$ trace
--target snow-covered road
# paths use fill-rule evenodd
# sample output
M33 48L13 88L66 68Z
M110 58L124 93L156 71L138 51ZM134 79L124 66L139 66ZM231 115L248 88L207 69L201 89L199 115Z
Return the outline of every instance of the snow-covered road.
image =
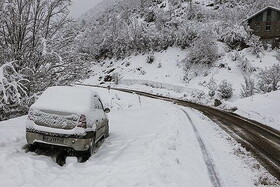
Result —
M113 111L109 114L110 124L110 137L105 141L96 154L84 163L78 163L76 157L68 157L64 166L60 167L49 157L31 152L25 153L23 147L26 143L25 138L25 117L18 118L6 121L0 123L0 186L63 186L67 184L67 186L189 186L193 187L212 186L207 167L200 145L192 125L185 113L175 105L161 101L146 98L135 95L101 89L97 89L101 96L106 106L111 107ZM262 168L255 170L235 153L236 149L246 155L246 151L240 150L240 146L231 142L229 137L210 121L199 113L188 109L184 109L195 126L206 148L211 157L211 161L222 186L254 186L254 183L259 184L263 172Z

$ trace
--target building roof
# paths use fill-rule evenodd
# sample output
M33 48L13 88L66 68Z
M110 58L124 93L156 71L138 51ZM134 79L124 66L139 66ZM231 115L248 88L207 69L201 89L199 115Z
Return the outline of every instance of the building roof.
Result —
M259 14L267 10L268 9L272 9L280 12L280 8L275 7L271 6L268 6L264 8L252 15L245 20L246 21L247 21Z

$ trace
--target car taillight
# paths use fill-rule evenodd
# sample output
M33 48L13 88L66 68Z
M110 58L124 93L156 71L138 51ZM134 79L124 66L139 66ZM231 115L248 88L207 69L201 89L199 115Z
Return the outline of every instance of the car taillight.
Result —
M86 128L87 127L86 116L85 115L81 115L78 123L77 127Z

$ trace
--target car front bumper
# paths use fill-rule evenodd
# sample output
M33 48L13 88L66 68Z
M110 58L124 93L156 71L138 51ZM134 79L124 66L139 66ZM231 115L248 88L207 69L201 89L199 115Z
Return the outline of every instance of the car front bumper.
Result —
M29 129L26 129L26 139L28 144L33 144L37 143L63 147L67 148L71 148L76 151L84 151L88 150L91 144L94 137L94 131L89 131L84 135L71 135L51 133L40 131L33 130Z

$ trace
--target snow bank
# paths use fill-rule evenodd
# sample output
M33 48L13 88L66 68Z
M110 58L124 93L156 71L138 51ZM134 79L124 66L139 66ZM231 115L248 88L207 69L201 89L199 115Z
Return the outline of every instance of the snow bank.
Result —
M236 113L261 122L274 128L280 130L280 99L280 91L276 91L274 92L273 92L261 95L261 94L256 95L246 98L237 100L232 103L226 103L232 106L237 106L238 110L237 109Z

